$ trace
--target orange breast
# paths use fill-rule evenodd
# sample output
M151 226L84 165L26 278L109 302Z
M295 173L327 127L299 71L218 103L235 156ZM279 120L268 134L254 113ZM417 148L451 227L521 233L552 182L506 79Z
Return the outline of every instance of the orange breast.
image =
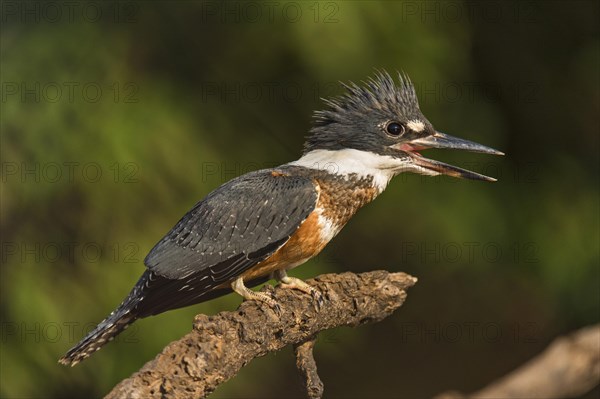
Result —
M248 270L242 275L245 281L271 273L276 270L292 267L309 259L318 254L327 244L329 240L324 239L321 231L322 227L319 218L320 211L313 211L284 245L268 258L262 262Z
M372 200L377 195L377 191L370 182L352 181L339 177L326 176L322 178L315 178L315 186L319 193L315 210L305 220L285 244L269 257L263 261L242 274L244 281L248 281L271 273L280 269L289 269L300 264L317 255L357 211L361 207Z

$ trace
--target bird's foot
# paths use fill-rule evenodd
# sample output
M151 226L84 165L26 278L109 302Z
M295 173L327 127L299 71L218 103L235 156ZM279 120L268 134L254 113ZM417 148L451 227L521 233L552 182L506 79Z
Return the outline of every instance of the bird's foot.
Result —
M274 277L279 281L282 288L291 288L296 289L308 294L313 298L316 310L320 310L323 305L324 301L323 296L320 291L298 278L288 276L285 271L280 270L275 273Z
M231 285L232 289L246 300L252 300L261 302L265 303L274 310L277 314L281 314L281 309L279 304L267 293L254 291L245 286L242 278L238 277Z

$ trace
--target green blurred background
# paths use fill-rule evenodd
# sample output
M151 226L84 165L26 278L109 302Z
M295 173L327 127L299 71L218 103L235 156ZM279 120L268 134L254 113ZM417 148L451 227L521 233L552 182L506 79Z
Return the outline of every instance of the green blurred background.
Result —
M416 85L423 112L438 129L505 151L505 158L433 150L429 155L500 178L496 184L409 175L398 177L378 200L361 211L321 255L292 273L304 278L324 273L381 269L407 272L420 278L403 307L386 321L357 329L340 329L322 334L315 350L326 397L424 398L449 389L473 392L538 354L556 336L599 321L599 246L599 5L594 1L510 2L227 2L2 2L1 42L2 267L1 272L1 396L9 398L52 397L99 397L155 356L167 343L189 332L193 315L234 309L241 300L233 295L208 303L142 320L90 359L73 369L57 365L57 359L122 300L143 270L143 257L187 209L217 186L239 174L297 159L314 110L324 107L320 98L342 93L337 81L364 80L377 68L406 71ZM290 348L254 361L212 395L216 398L302 397Z

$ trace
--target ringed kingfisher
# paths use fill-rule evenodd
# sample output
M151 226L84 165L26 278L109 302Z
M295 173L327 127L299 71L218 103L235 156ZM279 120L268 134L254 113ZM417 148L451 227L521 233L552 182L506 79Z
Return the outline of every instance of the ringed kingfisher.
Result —
M423 157L419 151L431 148L448 148L500 155L504 153L485 146L436 131L420 110L414 86L406 74L398 74L398 83L384 70L360 85L343 83L347 93L326 102L326 109L315 113L314 122L304 146L303 154L298 160L270 169L254 171L228 181L200 201L157 243L144 260L147 269L120 306L58 361L63 364L74 366L95 352L138 319L213 299L234 291L245 299L262 301L277 309L278 305L268 293L254 291L249 288L275 278L285 287L298 289L313 296L317 305L322 301L320 293L302 280L288 276L287 271L305 262L319 253L359 209L377 197L386 187L392 178L402 172L413 172L428 176L445 175L476 180L491 181L495 179L467 170Z

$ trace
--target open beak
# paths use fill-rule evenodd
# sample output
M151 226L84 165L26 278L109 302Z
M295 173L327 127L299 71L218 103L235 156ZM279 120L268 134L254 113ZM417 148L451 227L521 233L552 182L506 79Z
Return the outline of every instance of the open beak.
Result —
M424 149L439 148L457 149L475 152L498 155L503 155L505 154L492 148L466 140L458 138L439 132L435 132L434 134L426 137L414 139L407 143L403 143L400 149L408 153L412 158L412 162L416 165L438 174L443 174L455 177L487 181L496 181L496 179L464 169L441 162L425 158L416 151Z

